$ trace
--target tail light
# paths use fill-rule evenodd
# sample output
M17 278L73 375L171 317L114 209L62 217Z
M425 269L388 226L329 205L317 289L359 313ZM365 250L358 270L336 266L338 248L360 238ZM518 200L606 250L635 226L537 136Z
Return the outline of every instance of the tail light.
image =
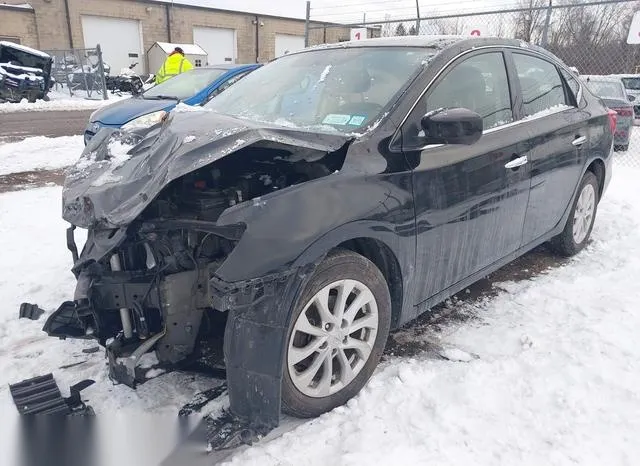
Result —
M614 133L616 128L617 122L617 118L618 114L613 110L608 110L609 123L611 132Z
M615 108L617 109L613 109L619 116L624 117L630 117L634 115L633 110L632 108Z

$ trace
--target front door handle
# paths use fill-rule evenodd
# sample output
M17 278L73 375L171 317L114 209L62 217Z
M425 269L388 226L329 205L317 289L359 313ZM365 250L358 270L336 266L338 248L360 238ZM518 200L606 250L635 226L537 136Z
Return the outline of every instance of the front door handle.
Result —
M510 169L514 169L524 165L528 163L528 159L527 156L522 156L512 160L506 164L505 163L505 168Z
M574 146L578 147L583 145L587 140L588 139L584 136L579 136L581 137L577 137L572 143Z

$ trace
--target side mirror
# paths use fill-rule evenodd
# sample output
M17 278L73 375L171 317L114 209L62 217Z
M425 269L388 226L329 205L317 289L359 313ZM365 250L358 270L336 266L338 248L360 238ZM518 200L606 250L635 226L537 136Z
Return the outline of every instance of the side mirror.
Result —
M481 116L471 110L464 108L453 108L451 109L440 109L426 114L421 120L421 125L424 132L427 144L452 144L471 145L477 142L483 134L483 121Z
M630 102L634 102L636 100L635 96L628 94L627 97Z

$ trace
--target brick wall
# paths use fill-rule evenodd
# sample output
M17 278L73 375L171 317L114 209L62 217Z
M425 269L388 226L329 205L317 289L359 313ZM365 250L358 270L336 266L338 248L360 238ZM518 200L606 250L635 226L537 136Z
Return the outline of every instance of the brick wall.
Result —
M0 36L8 38L15 38L19 39L21 44L36 48L39 47L35 16L33 10L23 10L11 8L3 8L0 4Z
M82 15L90 15L137 20L141 23L144 53L157 41L169 41L166 5L134 0L68 0L72 41L69 39L64 0L29 0L36 13L7 13L8 9L0 9L1 34L9 36L7 25L17 27L17 36L27 44L46 49L62 49L71 48L71 41L76 49L85 47L82 29ZM175 5L170 8L171 40L176 43L193 43L193 27L213 27L234 29L236 33L237 54L237 63L266 62L275 58L275 42L276 34L288 34L303 37L305 32L305 22L300 20L263 16L259 16L257 28L255 22L256 16L251 14L219 11ZM348 40L350 36L349 28L341 27L328 27L324 29L311 29L310 34L310 45ZM256 52L256 30L258 35L259 50ZM9 2L21 2L25 0L9 0Z

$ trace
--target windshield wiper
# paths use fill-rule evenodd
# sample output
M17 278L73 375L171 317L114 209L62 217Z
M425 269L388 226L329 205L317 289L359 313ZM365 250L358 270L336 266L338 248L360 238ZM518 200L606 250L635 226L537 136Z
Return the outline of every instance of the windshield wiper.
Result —
M176 96L156 95L157 96L144 97L145 99L150 100L173 100L180 101L181 99Z

